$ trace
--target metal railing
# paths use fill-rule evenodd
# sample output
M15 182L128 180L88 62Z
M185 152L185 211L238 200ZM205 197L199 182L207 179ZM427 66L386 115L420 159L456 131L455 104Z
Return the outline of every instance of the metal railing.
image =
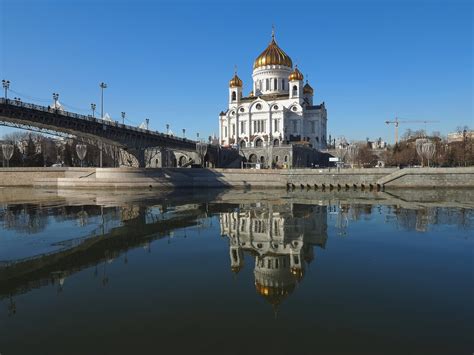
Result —
M0 98L0 104L4 104L43 112L53 113L64 116L82 120L90 122L94 122L109 126L116 127L142 133L149 134L157 136L164 137L180 142L188 142L195 143L194 141L162 133L157 131L153 131L119 123L118 121L111 121L105 120L98 118L93 117L90 115L84 115L71 112L60 109L52 108L25 102L19 100L11 99Z

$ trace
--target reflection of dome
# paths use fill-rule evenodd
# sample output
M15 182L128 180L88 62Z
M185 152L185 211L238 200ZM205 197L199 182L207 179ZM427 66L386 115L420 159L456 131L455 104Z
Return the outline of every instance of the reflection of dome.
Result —
M299 81L303 80L303 75L298 69L296 65L295 68L290 74L288 80L291 81Z
M258 293L265 298L265 300L274 306L278 305L290 294L294 291L295 284L291 284L286 286L266 286L262 285L255 281L255 286Z
M281 255L277 256L273 255L267 255L261 258L256 258L256 263L254 272L256 289L258 293L264 297L269 303L275 306L280 304L283 300L294 291L296 283L300 278L298 273L295 276L290 268L290 261L288 255Z
M291 270L292 275L299 281L303 278L304 274L304 273L303 269L293 267Z
M242 87L243 83L241 79L236 75L238 74L234 74L234 76L229 82L229 87L231 88L238 87Z
M279 65L288 67L292 69L292 61L290 57L277 45L273 34L272 36L272 40L268 46L255 60L253 68L256 69L263 66L272 65Z
M236 266L232 266L231 268L232 272L236 273L235 274L239 273L242 268L242 266L240 265Z

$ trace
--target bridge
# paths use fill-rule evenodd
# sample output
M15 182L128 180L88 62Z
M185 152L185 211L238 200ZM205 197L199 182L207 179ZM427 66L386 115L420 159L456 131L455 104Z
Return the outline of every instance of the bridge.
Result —
M10 99L0 98L0 124L29 129L34 129L45 132L58 132L122 148L137 158L140 167L145 167L145 150L149 148L173 149L196 152L198 142L146 129L139 128L93 117L66 111ZM218 160L218 147L206 143L207 160L217 166Z

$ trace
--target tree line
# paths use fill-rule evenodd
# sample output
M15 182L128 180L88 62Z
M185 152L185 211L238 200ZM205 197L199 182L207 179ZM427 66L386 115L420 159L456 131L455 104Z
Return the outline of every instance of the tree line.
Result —
M430 162L430 166L441 167L449 167L470 166L474 166L474 140L471 132L467 126L457 128L458 136L456 140L448 141L447 137L442 137L437 131L428 136L424 130L413 131L407 130L398 143L383 150L373 150L367 145L360 143L358 153L354 160L355 165L366 167L372 167L376 166L378 162L383 161L386 166L398 166L402 167L417 166L426 166L426 162L418 154L416 148L416 141L420 138L425 138L434 144L435 152Z
M100 162L99 154L100 150L97 146L72 138L59 138L47 136L41 134L20 132L14 132L4 136L0 141L0 162L5 166L7 165L3 155L2 144L9 144L13 145L13 154L9 162L9 167L48 167L56 164L70 167L81 166L81 162L76 153L76 144L85 144L87 147L87 153L82 166L99 166ZM103 150L103 166L114 167L114 156Z

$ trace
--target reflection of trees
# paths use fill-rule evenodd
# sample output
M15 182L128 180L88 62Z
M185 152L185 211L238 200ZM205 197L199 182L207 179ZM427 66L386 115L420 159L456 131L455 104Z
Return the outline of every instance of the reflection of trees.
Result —
M27 204L15 204L13 205L7 205L0 209L0 221L3 221L2 229L11 230L23 234L35 234L45 230L48 225L52 222L60 223L68 221L76 221L79 226L84 226L88 224L91 217L103 215L105 222L109 220L115 220L119 214L118 207L112 207L103 209L99 206L62 206L58 207L54 206L47 206Z
M427 231L430 225L455 225L464 229L472 229L474 226L474 210L459 208L429 207L417 209L407 209L399 207L392 207L392 212L395 217L396 224L401 228L406 230Z
M0 210L0 220L3 220L3 228L16 230L18 232L28 234L33 234L44 230L48 223L48 214L43 209L31 204L24 204L22 205L17 205L7 206L2 210Z

